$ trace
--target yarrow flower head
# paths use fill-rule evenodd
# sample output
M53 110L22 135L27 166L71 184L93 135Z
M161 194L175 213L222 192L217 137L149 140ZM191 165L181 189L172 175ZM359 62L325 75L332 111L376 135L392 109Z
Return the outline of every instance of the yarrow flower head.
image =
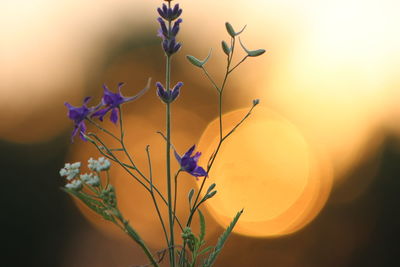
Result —
M86 174L82 174L80 175L80 179L85 183L89 185L94 186L96 187L100 185L100 180L98 176L92 173L87 174L86 172Z
M83 104L81 107L77 107L73 106L67 102L64 103L65 105L68 109L68 115L69 119L73 120L75 125L74 129L71 135L71 142L73 142L73 139L79 130L80 138L85 141L86 141L86 137L85 139L84 134L86 131L86 126L84 121L90 113L92 113L96 108L94 107L88 108L87 105L91 98L90 97L86 97L83 102Z
M71 182L66 184L65 187L68 189L76 190L78 191L82 189L83 185L81 180L77 179L72 181Z
M99 172L102 171L109 170L111 164L109 160L103 157L101 157L97 159L99 160L92 159L91 157L88 161L88 168L93 171Z
M195 148L195 144L181 157L175 150L174 153L176 158L179 164L180 164L181 170L185 171L192 175L192 176L199 177L207 176L208 175L206 171L200 166L198 166L198 162L200 155L201 157L201 152L197 152L192 156L193 153Z
M150 78L147 85L147 86L134 96L130 97L124 97L121 92L121 88L125 83L118 83L118 92L114 93L108 89L107 85L103 85L104 93L102 98L101 105L105 107L101 109L92 114L91 117L98 117L102 122L104 117L111 110L110 120L115 124L117 123L119 117L118 114L118 109L120 105L134 100L138 98L144 94L149 88L150 82Z
M160 99L165 103L171 103L178 97L180 93L180 89L183 85L183 83L182 82L178 82L174 87L172 90L168 91L164 89L163 85L159 82L156 83L157 89L157 94Z
M81 163L80 162L76 162L71 164L70 163L66 163L64 167L59 172L60 176L64 177L69 181L70 181L76 177L80 172Z

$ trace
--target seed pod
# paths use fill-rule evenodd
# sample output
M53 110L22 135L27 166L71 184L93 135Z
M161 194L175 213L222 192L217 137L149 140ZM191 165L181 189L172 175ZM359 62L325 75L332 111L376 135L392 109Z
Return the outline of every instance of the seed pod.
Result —
M231 54L231 50L230 48L225 41L223 41L221 42L222 48L225 54L229 56L230 52Z

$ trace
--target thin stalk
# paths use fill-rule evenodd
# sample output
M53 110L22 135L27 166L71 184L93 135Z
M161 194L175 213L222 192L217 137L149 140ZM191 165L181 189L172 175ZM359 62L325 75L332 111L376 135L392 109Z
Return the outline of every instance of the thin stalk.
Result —
M150 184L150 182L145 175L136 168L136 166L131 166L122 162L113 154L111 150L107 148L103 141L96 135L93 133L89 133L88 136L92 136L103 146L101 147L97 144L92 142L101 154L114 162L118 163L123 168L136 180L143 186L144 186L147 191L150 192L150 191L149 187L142 182L139 178L130 171L127 168L135 170L146 182ZM159 190L157 187L153 186L154 187L154 191L159 195L162 200L164 204L168 206L168 202L167 201L163 195ZM183 231L183 227L182 224L178 218L175 218L178 224L179 228ZM104 152L102 148L106 150L107 154L105 153Z
M173 213L175 218L176 218L176 214L177 200L178 184L177 182L178 176L181 171L182 170L177 170L179 171L175 174L174 181L174 187L175 185L174 192L174 200Z
M169 251L170 261L170 266L175 267L175 253L174 230L174 217L172 204L171 181L171 161L170 157L171 131L171 109L169 101L166 105L166 135L167 139L166 150L166 169L167 189L169 221L170 239L169 245L170 249ZM166 65L166 87L168 94L170 91L170 87L171 65L171 56L167 54ZM171 30L171 21L168 21L168 32L172 31ZM168 1L168 8L172 7L170 1Z
M149 145L147 145L146 149L148 160L149 169L150 183L150 193L158 216L162 227L167 245L169 242L169 241L165 225L159 209L154 193L153 188L154 188L153 184L152 175L152 167L151 160L150 156Z

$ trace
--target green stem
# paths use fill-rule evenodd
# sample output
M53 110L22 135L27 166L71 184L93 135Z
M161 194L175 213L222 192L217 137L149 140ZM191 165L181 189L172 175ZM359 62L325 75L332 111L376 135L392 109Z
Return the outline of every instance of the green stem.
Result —
M174 187L175 185L174 192L174 203L173 210L174 218L176 218L176 214L177 200L178 184L177 182L178 176L181 171L182 170L177 170L179 171L175 174L174 181Z
M171 110L170 103L166 103L166 136L167 140L166 147L166 167L167 189L168 205L170 236L169 248L170 264L171 267L175 267L175 256L174 227L174 217L172 203L171 180L171 160L170 156L171 150L170 152L171 144ZM168 94L170 91L170 87L171 65L171 56L167 54L166 67L166 87ZM171 20L168 23L168 30L170 33L171 27ZM169 9L171 5L169 1L168 2Z
M154 194L153 188L154 188L153 184L152 175L152 167L151 160L150 156L149 145L147 145L146 149L148 160L149 169L150 181L150 193L158 216L161 224L167 244L169 243L168 237L164 222L162 217L156 200Z

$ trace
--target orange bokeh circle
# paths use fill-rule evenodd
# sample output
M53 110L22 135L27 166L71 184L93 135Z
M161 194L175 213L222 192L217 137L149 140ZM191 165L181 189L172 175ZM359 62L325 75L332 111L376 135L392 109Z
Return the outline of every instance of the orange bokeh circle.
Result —
M230 136L224 142L210 172L207 184L216 183L217 195L206 202L206 206L218 223L225 227L229 224L235 213L242 208L246 209L234 230L237 233L250 236L260 237L277 236L292 233L300 229L314 218L324 205L329 195L332 183L332 175L328 166L323 158L319 156L294 125L281 116L267 108L262 107L256 109L246 121ZM209 157L215 149L219 140L219 120L217 119L208 125L199 142L199 150L204 152L200 162L202 166L206 165ZM246 115L247 109L240 109L223 115L223 134L227 133Z

